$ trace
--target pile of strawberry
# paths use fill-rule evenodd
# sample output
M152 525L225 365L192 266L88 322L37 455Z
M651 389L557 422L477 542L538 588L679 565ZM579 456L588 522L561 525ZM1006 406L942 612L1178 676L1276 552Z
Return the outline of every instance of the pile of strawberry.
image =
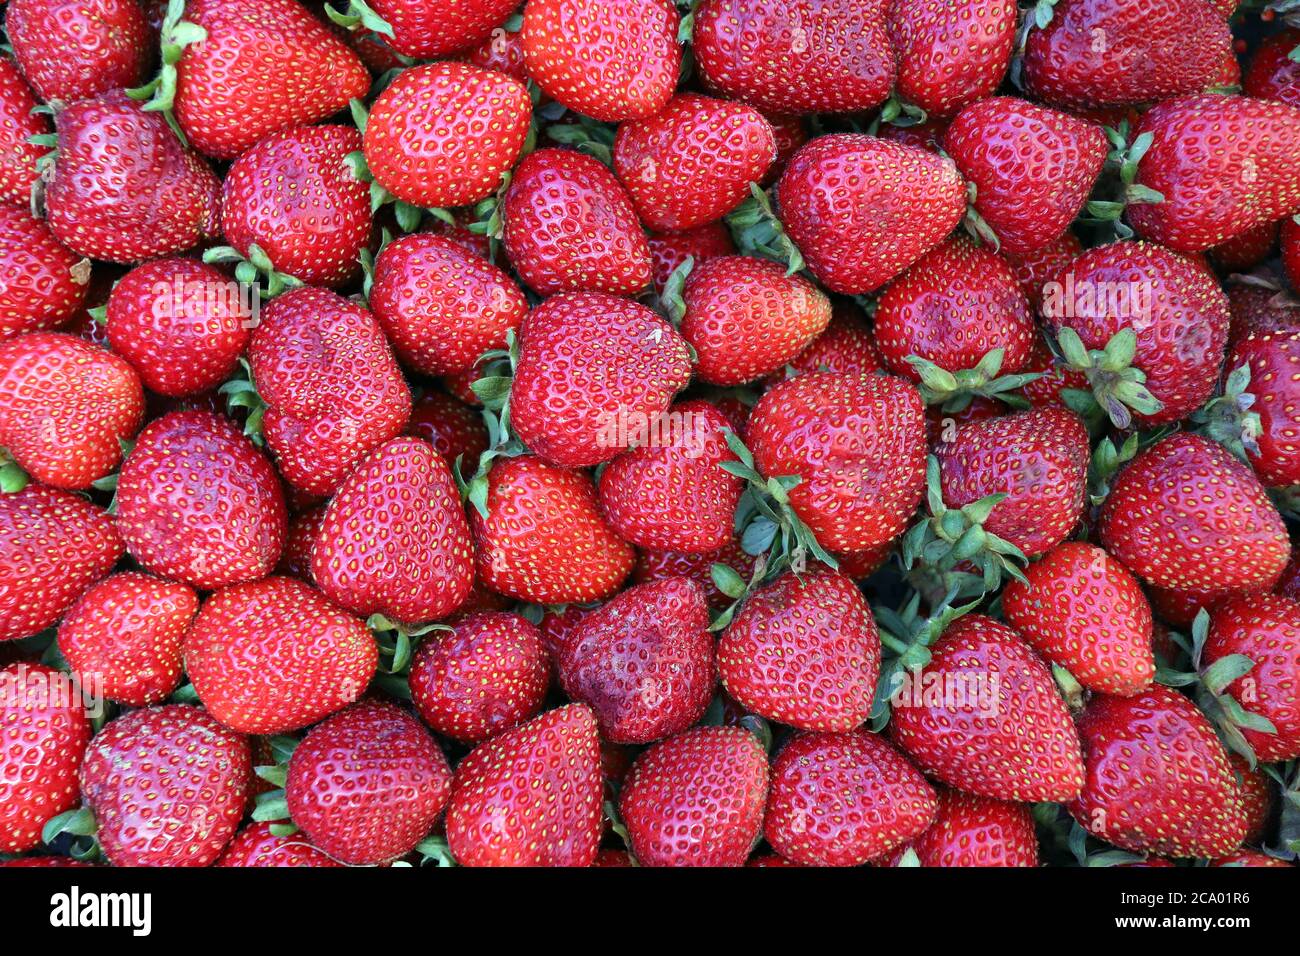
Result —
M343 9L292 0L7 0L0 74L0 864L156 866L521 865L1293 865L1300 847L1300 566L1290 541L1300 518L1300 213L1300 0L1038 0L574 0L353 0Z

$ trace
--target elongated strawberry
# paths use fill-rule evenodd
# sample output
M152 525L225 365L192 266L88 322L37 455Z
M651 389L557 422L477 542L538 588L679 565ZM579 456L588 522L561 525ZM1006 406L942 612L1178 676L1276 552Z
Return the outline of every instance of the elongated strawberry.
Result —
M1289 55L1300 43L1300 29L1287 29L1265 38L1256 50L1243 77L1243 89L1247 95L1258 98L1274 100L1294 106L1300 106L1300 64Z
M698 264L709 258L732 255L737 252L729 229L722 222L712 222L690 230L653 234L648 237L648 245L652 261L654 289L661 294L672 272L689 256Z
M925 867L1037 867L1039 857L1033 817L1029 806L946 789L939 792L937 814L933 824L923 833L893 855L892 862L897 866L911 854L918 865Z
M603 789L596 721L587 706L574 704L552 710L479 746L458 764L446 816L447 842L456 861L465 866L589 866L594 861L603 829L601 802Z
M769 780L768 759L756 737L747 730L733 727L698 727L656 744L636 759L620 793L619 809L637 862L643 866L742 866L760 834Z
M769 382L773 384L783 379L807 372L822 371L865 374L884 370L884 364L871 327L866 321L862 312L856 305L841 300L833 302L831 319L826 328L801 352L770 377Z
M117 527L131 555L147 571L203 589L214 589L265 577L278 562L287 526L282 489L271 464L228 418L206 411L181 411L159 417L144 430L120 471L117 488Z
M273 834L272 829L275 824L268 822L254 822L249 824L234 837L214 865L220 867L340 867L344 865L311 844L299 832L289 836Z
M488 434L480 414L454 397L440 392L427 392L414 403L405 433L428 441L453 470L459 458L462 475L471 475L480 456L488 448Z
M151 31L137 0L10 0L5 19L5 27L16 58L28 82L43 101L70 102L94 96L116 88L132 87L140 83L148 66L152 42Z
M62 326L75 316L85 300L90 276L90 265L57 241L46 224L20 207L4 205L0 207L0 261L5 267L0 276L0 337L26 332L46 330Z
M772 768L772 783L763 832L777 853L797 864L816 866L856 866L883 855L924 832L934 820L938 807L936 795L919 771L885 740L864 730L847 733L803 733L790 740L777 755Z
M43 149L29 141L29 137L48 134L53 128L48 116L32 112L40 103L12 59L0 58L0 200L25 207L30 203L32 188L39 176L36 163L43 153Z

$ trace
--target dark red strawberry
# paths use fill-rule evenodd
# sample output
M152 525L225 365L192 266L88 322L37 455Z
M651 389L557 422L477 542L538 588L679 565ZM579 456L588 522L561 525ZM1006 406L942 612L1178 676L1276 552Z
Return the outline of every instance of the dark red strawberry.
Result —
M1255 98L1274 100L1294 106L1300 106L1300 62L1290 56L1300 42L1300 29L1286 29L1264 39L1256 50L1243 79L1244 93Z
M765 838L782 857L806 866L859 866L918 836L934 821L937 808L936 794L921 774L883 738L864 730L847 733L806 733L797 735L782 748L773 763L771 790L764 825Z
M555 709L480 745L458 764L446 818L447 843L458 864L469 866L589 866L594 861L603 830L600 752L595 719L586 705L576 704Z
M517 0L371 0L369 8L388 25L389 31L380 31L384 42L398 54L415 59L430 59L463 50L487 39L510 15L518 6ZM371 25L362 17L358 27L367 28Z
M689 255L696 265L712 257L735 255L736 249L729 229L722 222L713 222L690 230L653 234L648 237L648 244L652 262L654 287L658 293L662 293L665 285L673 272Z
M312 845L300 834L277 836L272 831L274 824L267 822L252 822L237 834L214 865L220 867L340 867L344 865Z
M1213 265L1222 273L1245 273L1256 267L1271 256L1278 244L1279 224L1275 222L1266 222L1216 245L1207 250L1206 254Z
M768 379L769 384L775 384L785 378L819 370L835 372L864 374L884 370L884 364L871 327L866 321L861 309L854 304L840 300L832 303L831 319L825 330L802 351Z
M450 395L432 391L424 394L413 406L406 433L429 442L451 467L455 468L459 458L462 476L473 474L478 457L488 448L488 433L479 413Z
M768 791L769 771L767 756L756 737L747 730L731 727L699 727L662 741L639 755L620 792L619 809L637 863L643 866L742 866L760 834Z
M1242 755L1229 752L1229 761L1237 775L1241 800L1248 823L1245 843L1261 843L1264 839L1277 804L1275 786L1265 769L1257 765L1254 770Z
M83 805L92 811L98 826L97 836L105 857L113 866L208 866L216 861L237 830L243 812L250 773L250 749L246 738L224 727L199 707L167 705L132 711L110 722L90 743L80 774Z
M716 609L724 608L734 600L722 593L712 579L711 570L713 565L719 563L731 568L747 582L752 575L756 559L742 549L739 539L732 537L721 548L709 552L695 553L643 549L639 551L632 579L636 583L640 584L672 577L686 577L692 579L703 588L709 604Z
M5 19L5 29L19 65L28 82L44 102L71 102L116 89L140 84L149 65L153 36L137 0L10 0Z
M90 263L76 255L57 241L46 224L18 206L0 205L0 263L4 264L0 277L0 338L19 333L52 329L63 325L76 316L86 297L90 274Z
M31 200L32 188L40 174L35 164L46 150L28 141L30 137L48 134L53 128L48 116L32 112L40 103L12 60L0 57L0 200L26 208Z
M282 491L272 465L226 417L204 411L184 411L166 414L146 427L120 471L117 488L117 527L132 556L145 570L207 591L264 577L276 566L283 546L287 521Z
M1019 282L1032 308L1038 310L1041 306L1045 284L1054 280L1083 252L1082 243L1068 230L1055 239L1024 255L1004 254Z
M1039 859L1037 838L1031 809L1027 804L1011 803L946 789L939 792L937 817L931 827L893 855L892 862L896 867L908 859L908 854L914 855L916 864L925 867L1037 867Z

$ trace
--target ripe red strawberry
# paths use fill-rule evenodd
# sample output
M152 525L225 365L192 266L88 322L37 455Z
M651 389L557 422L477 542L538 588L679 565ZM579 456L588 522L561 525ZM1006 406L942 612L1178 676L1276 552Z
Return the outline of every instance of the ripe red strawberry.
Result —
M231 375L248 342L252 325L255 289L243 290L217 268L191 259L173 258L156 260L132 269L114 286L107 305L107 335L113 350L128 360L151 392L174 397L195 395L215 388Z
M1264 39L1256 50L1243 79L1244 92L1251 97L1273 100L1300 107L1300 62L1291 58L1290 54L1300 43L1300 29L1286 29Z
M1062 407L1045 407L970 423L957 429L952 441L938 446L943 502L950 508L961 508L998 493L1008 496L996 505L982 525L986 531L1015 545L1027 555L1038 555L1056 546L1072 532L1083 511L1090 455L1088 432L1076 414Z
M1275 222L1266 222L1214 246L1207 250L1206 255L1220 273L1245 273L1259 265L1273 253L1278 244L1279 224Z
M680 17L670 0L626 0L614 6L597 0L527 0L521 34L527 70L545 95L597 121L612 122L648 117L663 109L677 84L682 53L677 38Z
M888 286L878 301L875 325L875 342L888 369L896 374L920 382L923 375L907 358L916 356L950 372L972 369L993 349L1003 349L1000 375L1020 371L1028 360L1035 335L1034 318L1010 265L997 254L958 236L931 250Z
M337 608L312 586L293 578L271 577L218 591L204 603L183 641L185 669L205 707L223 724L245 733L270 734L284 733L311 724L359 699L376 671L378 653L375 641L362 622Z
M90 276L90 264L59 243L44 222L31 216L25 209L16 206L0 205L0 263L4 264L0 277L0 338L20 333L58 328L76 316L85 299Z
M1086 689L1118 696L1132 696L1149 687L1155 672L1152 644L1151 609L1138 583L1120 563L1096 546L1081 542L1064 542L1023 570L1028 583L1012 580L1003 592L1003 612L1007 622L1051 662L1067 669Z
M118 474L116 525L131 555L145 570L207 591L264 577L275 567L282 549L287 523L283 494L273 466L229 420L215 413L195 410L170 413L155 420L143 432Z
M1280 289L1235 283L1228 283L1227 290L1231 315L1228 341L1230 348L1247 335L1254 332L1292 331L1300 329L1300 300L1294 300Z
M1016 276L1032 308L1039 311L1042 302L1045 284L1053 280L1083 253L1082 243L1068 230L1055 239L1022 256L1008 253L1003 254Z
M450 466L455 469L457 460L461 461L461 473L465 476L472 474L479 457L488 447L488 433L479 413L452 396L439 392L426 392L413 406L405 433L428 441Z
M613 532L601 517L591 479L581 472L550 465L533 456L497 460L489 473L485 517L473 508L470 513L479 581L494 592L529 603L554 604L600 600L612 596L631 571L635 557L633 549Z
M711 570L714 563L721 563L735 570L743 580L750 580L757 559L743 551L739 539L733 536L722 546L714 551L697 553L643 549L639 551L632 579L635 583L640 584L672 577L684 577L692 579L703 588L709 605L716 609L725 608L734 600L722 593L712 579Z
M463 372L471 368L485 351L504 347L508 330L516 329L528 308L527 300L511 278L495 265L470 253L450 238L425 233L401 237L383 247L376 261L369 303L402 363L423 374L435 376Z
M945 789L939 792L937 817L929 829L894 854L892 861L895 867L909 850L922 867L1038 867L1038 844L1030 806Z
M773 763L771 790L764 825L765 838L782 857L805 866L861 866L924 832L935 818L938 799L924 777L884 739L865 730L846 733L805 733L797 735L782 748Z
M43 101L70 102L94 96L116 88L133 87L141 82L150 61L153 37L137 0L10 0L4 23L16 59L28 82Z
M795 154L777 186L782 224L816 277L831 291L856 295L875 290L900 273L944 239L963 218L967 187L951 160L913 147L858 134L839 134L815 138Z
M598 479L598 493L605 518L621 537L640 548L688 552L711 552L721 547L733 537L733 518L745 483L720 467L723 462L736 460L724 437L731 424L723 413L706 401L696 400L677 403L656 422L646 442L630 449L608 463Z
M1151 133L1154 138L1137 165L1136 183L1163 195L1163 202L1130 205L1126 214L1139 235L1181 251L1204 250L1268 221L1277 220L1300 211L1300 167L1291 161L1300 142L1300 107L1238 96L1204 95L1168 99L1144 114L1133 135Z
M813 372L783 382L770 389L755 407L745 431L757 470L766 478L797 475L803 480L788 492L792 507L825 548L843 551L859 550L885 544L900 534L921 496L924 484L926 437L923 403L914 385L893 376Z
M391 35L384 34L383 39L396 53L416 59L430 59L461 51L485 40L503 23L519 4L514 0L370 0L370 9L391 27Z
M32 188L40 174L35 165L45 150L29 141L29 137L50 133L52 126L48 116L31 112L40 104L13 61L7 58L0 58L0 201L26 207L30 203Z
M691 229L723 217L749 196L749 183L761 181L776 158L775 136L767 120L755 110L742 104L688 93L676 95L663 110L648 118L621 124L613 146L613 167L627 190L642 222L650 229L658 232Z
M83 489L112 471L122 456L121 442L136 434L144 414L144 397L138 376L125 360L73 336L57 333L35 332L0 340L0 393L7 397L0 407L0 443L14 460L36 480L58 488Z
M1287 860L1261 852L1244 849L1224 857L1211 861L1208 865L1212 867L1263 867L1274 868L1279 867L1292 868L1295 864Z
M728 693L740 704L757 715L802 729L845 732L861 725L871 713L880 663L880 639L867 603L851 579L829 571L812 571L799 575L789 571L749 596L723 634L716 651L719 676Z
M520 352L510 393L510 420L520 439L535 453L551 463L582 468L611 459L630 446L643 443L676 394L689 383L691 374L690 347L665 319L644 305L606 295L577 293L554 296L526 315L519 329Z
M871 327L866 321L861 310L856 305L841 300L832 303L832 315L826 329L801 352L768 379L769 385L803 373L823 370L832 372L865 374L884 370L884 364Z
M1280 230L1281 254L1283 267L1287 277L1293 287L1300 286L1300 224L1292 217L1283 221Z
M197 155L183 146L160 113L148 112L121 90L113 90L94 99L81 100L58 113L55 122L58 137L57 158L50 169L45 201L48 224L58 240L81 256L114 262L130 263L184 251L219 233L220 181Z
M299 513L290 520L280 561L276 572L293 577L311 583L311 553L326 511L326 505L320 505Z
M182 672L181 641L198 609L198 597L190 586L129 571L109 576L87 590L70 609L58 628L58 647L73 674L77 675L83 686L112 700L135 708L161 702L176 688Z
M393 704L366 700L333 715L308 732L290 757L285 791L290 817L312 844L331 857L349 865L372 865L387 862L410 852L431 829L452 790L452 772L438 744L418 720Z
M1058 695L1048 667L1014 630L982 615L966 615L950 625L930 649L931 661L893 688L891 734L895 741L926 774L951 786L983 796L1020 802L1068 800L1077 795L1085 780L1079 741L1064 701Z
M1063 234L1083 207L1106 161L1109 146L1101 128L1084 120L1013 97L989 97L964 108L944 134L944 146L962 174L975 188L974 209L998 239L1000 251L1021 255L1034 252Z
M47 820L76 806L78 797L77 777L92 731L81 697L65 674L37 664L18 663L0 669L0 751L4 756L4 772L0 777L0 852L13 853L29 851L42 843L41 831Z
M600 292L627 296L637 295L651 283L651 260L648 244L626 190L610 170L591 157L565 149L547 148L528 154L519 165L502 204L505 251L521 279L541 297L568 291ZM575 234L584 237L581 243L572 241Z
M224 727L198 706L167 705L132 711L110 722L90 743L80 772L82 804L93 812L98 825L97 837L107 860L114 866L208 866L215 862L236 832L244 809L251 768L248 739Z
M1239 784L1239 792L1248 826L1245 842L1258 844L1263 842L1272 821L1277 802L1274 783L1263 768L1258 765L1252 770L1248 761L1240 754L1229 752L1229 761L1233 768Z
M643 752L635 762L620 792L619 809L636 861L643 866L742 866L760 834L769 781L768 757L754 735L747 730L733 727L697 727L661 742Z
M416 66L402 71L374 102L364 132L365 160L376 181L400 201L422 207L464 206L484 199L496 192L504 174L514 166L527 137L531 116L531 103L525 86L508 76L462 63L442 62Z
M1139 453L1114 481L1104 505L1098 530L1101 542L1108 552L1150 585L1183 590L1244 589L1274 581L1288 562L1290 548L1284 523L1250 468L1217 444L1199 435L1180 433L1168 437Z
M648 237L648 244L652 262L654 289L660 294L672 273L690 255L696 265L710 258L734 255L736 250L730 231L723 222L712 222L690 230L653 234Z
M100 508L75 494L31 483L18 492L0 494L0 648L7 641L29 637L56 623L63 613L87 587L107 574L123 554L124 547L110 517Z
M522 38L522 18L511 18L493 28L483 42L462 55L465 60L477 66L506 74L526 85L530 79L526 66ZM513 0L502 0L511 11L518 5Z
M267 822L254 822L249 824L233 838L221 856L214 865L220 867L340 867L344 865L312 845L300 833L289 836L277 836L270 831L274 824Z
M603 830L600 752L595 720L587 706L575 704L554 709L480 745L458 764L446 817L447 842L456 861L465 866L589 866L594 861Z
M346 107L350 99L365 97L371 79L360 59L317 18L295 0L187 0L184 20L204 29L206 37L187 46L176 66L174 110L177 120L194 147L210 157L232 159L271 133L291 127L319 122Z
M1247 411L1259 416L1259 433L1246 442L1242 450L1262 483L1268 487L1282 487L1300 483L1300 444L1296 441L1300 430L1300 392L1295 367L1300 361L1300 329L1294 331L1250 333L1236 343L1229 353L1226 368L1231 372L1245 365L1249 370L1249 382L1244 391L1254 398ZM1229 411L1228 417L1220 422L1210 421L1210 435L1231 446L1243 444L1237 396L1229 395L1215 405L1225 405ZM1226 435L1216 430L1217 424L1225 425Z
M1233 45L1225 15L1206 0L1180 0L1156 7L1117 0L1057 0L1047 26L1029 31L1024 53L1024 78L1031 93L1047 102L1071 108L1123 106L1159 100L1184 93L1198 92L1214 84Z
M881 0L704 0L695 12L692 44L703 81L711 88L771 113L788 114L861 112L879 105L888 97L896 72Z
M360 275L359 254L371 244L372 228L368 186L356 178L343 159L362 148L361 135L351 127L324 125L284 129L261 140L233 163L222 185L222 228L227 242L246 258L254 244L266 254L275 270L314 285L340 286Z
M284 294L267 303L251 341L248 354L253 381L266 407L262 425L268 447L273 451L281 475L294 487L313 494L329 494L357 462L377 446L401 433L410 414L410 393L374 314L330 291L304 287Z
M683 297L685 308L680 330L698 354L698 376L707 384L738 385L772 373L793 359L826 329L831 317L831 302L812 283L798 276L786 275L786 269L774 262L741 256L711 258L695 267L686 281Z
M704 592L698 584L686 578L670 578L629 588L602 607L585 615L558 648L556 664L563 687L571 699L588 704L595 713L603 739L616 743L644 744L677 734L696 723L704 714L716 686L712 640Z
M1069 804L1070 813L1086 830L1122 849L1179 857L1217 857L1238 849L1246 833L1246 821L1231 765L1209 722L1190 700L1168 688L1158 685L1131 699L1098 695L1091 700L1078 723L1088 771L1080 796Z
M1014 0L980 0L974 3L953 5L941 0L889 0L884 5L889 37L897 66L896 95L933 117L950 117L970 103L993 94L1007 73L1015 40L1018 10Z

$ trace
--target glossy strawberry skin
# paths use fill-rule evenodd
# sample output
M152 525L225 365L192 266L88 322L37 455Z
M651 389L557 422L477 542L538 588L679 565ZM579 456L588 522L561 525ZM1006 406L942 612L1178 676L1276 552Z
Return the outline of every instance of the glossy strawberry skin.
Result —
M405 433L428 441L450 466L454 469L459 458L462 475L472 474L480 455L488 447L488 433L479 413L452 396L439 392L427 392L414 403Z
M1250 370L1250 383L1247 390L1256 399L1249 409L1260 416L1261 433L1255 438L1259 453L1247 448L1247 458L1265 487L1281 487L1300 483L1300 384L1296 368L1300 361L1300 330L1291 332L1253 333L1240 340L1230 351L1225 368L1232 371L1246 364Z
M392 36L383 39L398 54L417 59L430 59L463 50L487 39L510 15L518 6L516 0L473 0L467 3L455 0L373 0L372 9L392 27Z
M0 338L20 333L58 328L74 317L85 300L90 274L89 265L57 241L45 223L31 216L25 209L4 205L0 207L0 263L5 267L0 276Z
M745 580L751 578L756 558L744 552L738 539L733 536L719 548L713 551L697 553L640 549L632 578L633 582L640 584L669 577L688 577L703 587L709 605L716 609L723 609L733 601L718 589L710 574L713 564L720 563L732 568Z
M775 136L766 119L754 109L738 103L687 93L676 95L662 111L646 119L621 124L613 148L614 170L628 191L639 216L646 227L656 232L688 230L722 218L749 196L749 183L761 181L776 158Z
M806 733L796 736L783 747L773 763L771 789L763 833L776 851L793 862L811 866L860 866L922 833L936 817L937 795L919 772L883 738L863 730L846 733Z
M710 258L733 255L737 252L729 230L723 222L714 222L689 230L651 234L647 239L652 262L654 289L660 293L674 270L690 255L696 265Z
M825 330L820 334L801 352L768 378L768 384L775 384L786 378L813 371L865 374L884 370L885 366L871 326L866 322L862 310L853 304L839 300L832 303L831 319Z
M31 113L40 103L13 61L7 58L0 58L0 200L26 208L30 202L32 188L39 175L35 162L46 152L43 148L28 142L29 137L51 132L52 126L47 116Z
M288 836L276 836L271 832L272 822L254 822L249 824L234 837L214 865L221 867L340 867L344 865L313 846L299 833Z
M452 855L463 866L589 866L594 861L603 829L600 752L595 719L585 705L573 704L550 711L479 746L458 764L446 816L447 838Z
M1246 822L1232 768L1208 721L1187 698L1166 687L1157 686L1133 698L1094 696L1078 723L1088 771L1081 795L1069 804L1070 813L1089 831L1119 848L1177 857L1215 857L1234 851L1241 843L1246 833Z
M1024 255L1006 254L1005 257L1021 285L1022 290L1033 309L1038 310L1042 303L1045 284L1057 279L1058 275L1083 253L1082 243L1068 230L1055 239Z
M996 800L952 790L941 790L938 795L938 809L934 823L923 833L893 855L893 862L896 866L903 853L909 850L915 853L919 865L925 867L1037 867L1039 858L1033 815L1028 805Z
M589 156L564 149L547 148L528 154L516 169L502 205L505 251L522 280L541 297L564 292L594 292L626 296L636 295L651 283L651 260L648 243L627 192L611 171ZM571 241L576 231L584 236L582 244Z
M160 416L143 431L119 473L116 524L129 552L143 568L160 576L208 590L262 578L277 564L283 544L287 523L283 493L271 463L225 417L205 411L186 411Z
M1300 29L1287 29L1265 38L1257 49L1243 78L1243 87L1246 94L1255 98L1275 100L1294 106L1300 106L1300 64L1290 58L1290 53L1300 42Z
M732 727L698 727L656 744L639 755L620 792L619 809L637 862L643 866L742 866L761 830L769 779L768 757L750 731Z
M1294 331L1300 329L1300 307L1289 303L1285 296L1279 296L1280 290L1233 284L1229 284L1227 291L1231 315L1229 334L1229 347L1233 346L1247 335L1254 332Z
M10 0L5 20L6 31L24 76L43 101L73 102L117 88L137 86L144 78L155 39L136 0Z
M751 712L803 730L848 731L862 724L871 713L880 663L879 633L862 594L848 577L828 571L810 571L801 576L789 571L749 596L721 637L717 651L718 673L728 693Z
M114 866L207 866L215 862L235 833L243 812L250 773L250 749L246 738L224 727L198 706L166 705L133 711L110 722L91 742L80 772L82 803L93 811L98 825L98 838L106 858Z
M4 755L4 773L0 778L0 850L9 853L25 852L40 846L42 828L47 820L77 805L78 794L77 778L92 731L80 694L71 685L68 676L42 665L19 663L0 668L0 750Z

